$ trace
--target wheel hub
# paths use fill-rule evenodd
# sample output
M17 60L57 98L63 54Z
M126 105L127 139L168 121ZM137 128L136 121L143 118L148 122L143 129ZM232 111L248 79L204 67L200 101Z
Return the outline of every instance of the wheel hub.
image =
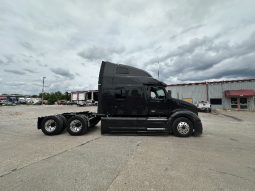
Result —
M177 126L177 129L180 134L185 135L189 133L190 129L190 127L188 123L186 122L179 122Z
M56 130L56 122L52 119L50 119L46 121L45 126L45 130L48 132L52 132Z
M73 120L70 124L70 130L77 133L78 132L82 129L82 123L78 120L77 119Z

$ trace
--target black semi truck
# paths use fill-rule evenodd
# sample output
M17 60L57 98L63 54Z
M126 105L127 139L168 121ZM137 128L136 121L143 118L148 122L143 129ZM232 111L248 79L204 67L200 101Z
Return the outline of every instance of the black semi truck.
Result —
M170 133L180 137L187 137L191 135L197 136L201 135L203 130L201 121L198 116L197 106L184 101L172 98L171 93L165 90L166 84L155 79L151 75L145 71L134 67L102 61L98 84L98 109L97 113L87 112L74 112L42 117L38 118L37 128L42 130L45 135L56 135L62 133L65 128L70 135L82 135L86 133L90 127L94 127L101 119L101 134L117 132L137 133L142 132L157 132Z

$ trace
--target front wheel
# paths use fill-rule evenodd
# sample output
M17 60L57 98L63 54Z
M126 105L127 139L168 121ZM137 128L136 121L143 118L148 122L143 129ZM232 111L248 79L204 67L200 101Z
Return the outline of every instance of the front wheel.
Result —
M175 121L173 123L173 132L175 136L182 137L187 137L191 135L193 131L193 126L192 122L188 119L184 117L182 117L175 119Z

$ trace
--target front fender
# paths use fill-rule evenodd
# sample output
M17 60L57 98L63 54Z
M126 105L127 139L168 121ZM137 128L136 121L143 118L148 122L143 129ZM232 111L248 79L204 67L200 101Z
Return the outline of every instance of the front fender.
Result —
M203 128L202 129L202 124L200 118L194 113L188 110L178 110L174 112L173 112L171 116L169 117L168 122L169 131L171 134L172 130L172 127L174 120L180 117L185 117L189 119L193 124L194 132L195 135L202 134Z

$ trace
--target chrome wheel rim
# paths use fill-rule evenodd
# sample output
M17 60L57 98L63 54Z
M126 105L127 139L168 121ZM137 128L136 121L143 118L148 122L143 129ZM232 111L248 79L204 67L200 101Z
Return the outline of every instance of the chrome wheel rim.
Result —
M188 123L186 122L179 122L177 126L177 129L180 134L185 135L189 133L190 129L190 127Z
M80 131L81 131L82 127L82 124L80 120L74 119L76 120L73 120L70 124L70 129L71 131L76 133Z
M52 119L50 119L46 121L45 124L45 130L48 132L52 132L56 130L56 122Z

